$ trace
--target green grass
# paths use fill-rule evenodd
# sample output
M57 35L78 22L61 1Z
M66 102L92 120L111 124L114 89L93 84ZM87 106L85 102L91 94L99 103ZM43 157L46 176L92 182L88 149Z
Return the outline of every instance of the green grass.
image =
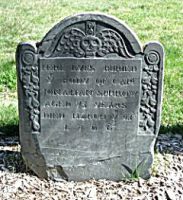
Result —
M11 105L7 106L0 106L0 135L5 134L11 135L18 134L18 117L17 108L15 106Z
M69 15L87 11L97 11L112 15L126 22L136 33L143 44L152 40L158 40L164 45L166 54L164 92L162 119L162 131L175 131L183 133L183 50L183 0L153 0L149 1L145 0L133 0L129 1L115 0L90 0L86 1L82 0L32 0L10 0L8 1L0 0L0 91L1 93L8 88L10 92L14 92L16 88L15 51L18 43L24 41L40 41L46 33L50 29L63 18ZM8 109L6 106L0 109L0 116L3 116ZM9 123L15 123L8 119L9 115L6 113L3 119ZM17 118L17 114L11 113L14 119ZM4 123L1 118L1 123Z

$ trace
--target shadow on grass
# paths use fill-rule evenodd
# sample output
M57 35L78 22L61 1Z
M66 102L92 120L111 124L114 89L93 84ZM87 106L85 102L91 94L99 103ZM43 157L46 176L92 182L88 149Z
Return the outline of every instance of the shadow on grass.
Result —
M183 135L183 124L175 124L177 125L167 126L163 126L163 124L160 128L159 134L164 134L168 133L177 134Z
M31 175L35 175L35 174L32 170L27 167L25 163L20 150L20 145L19 138L18 136L2 135L4 136L0 136L0 171L8 172L13 173L25 173Z
M27 167L23 159L21 152L17 151L5 150L0 150L0 171L4 171L14 173L25 173L31 175L35 175L35 173Z
M7 171L7 170L11 172L18 173L24 172L26 171L26 167L22 157L21 153L17 151L4 150L0 150L0 171Z
M18 125L14 124L13 125L11 124L7 124L3 126L0 126L0 136L8 136L6 137L11 136L18 136L19 134L19 129Z

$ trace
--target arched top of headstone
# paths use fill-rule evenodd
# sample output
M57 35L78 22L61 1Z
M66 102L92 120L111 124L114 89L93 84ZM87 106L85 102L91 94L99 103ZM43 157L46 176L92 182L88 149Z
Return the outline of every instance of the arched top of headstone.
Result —
M140 43L136 35L127 25L113 17L102 14L86 13L84 14L79 14L71 17L67 17L52 28L38 45L38 52L46 57L76 57L80 58L85 57L114 57L118 56L126 58L134 57L137 54L141 53L142 51Z

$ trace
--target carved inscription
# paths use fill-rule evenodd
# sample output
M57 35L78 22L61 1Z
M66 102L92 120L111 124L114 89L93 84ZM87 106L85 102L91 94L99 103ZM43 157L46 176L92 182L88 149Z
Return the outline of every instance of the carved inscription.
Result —
M55 133L60 134L64 134L74 133L84 137L94 133L104 138L106 131L112 134L118 133L128 129L135 132L139 125L138 116L140 102L141 74L141 59L114 59L104 59L104 58L95 60L87 58L86 59L66 58L40 58L40 91L41 129L43 139L44 137L44 133L49 131L49 129L54 129ZM52 73L52 78L48 79Z

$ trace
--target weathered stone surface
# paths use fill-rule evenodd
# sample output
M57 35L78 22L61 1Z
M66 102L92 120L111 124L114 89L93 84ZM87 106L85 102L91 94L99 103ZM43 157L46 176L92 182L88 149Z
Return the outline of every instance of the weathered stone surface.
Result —
M143 49L134 33L123 23L109 16L98 14L92 14L86 13L67 18L50 30L41 42L35 44L27 43L20 43L17 48L17 66L20 122L20 137L22 149L22 153L27 165L40 177L58 180L86 180L92 178L99 179L103 178L114 180L119 180L130 177L136 169L141 177L146 178L150 176L149 170L153 161L154 144L159 130L161 110L164 54L162 46L156 42L147 43Z

